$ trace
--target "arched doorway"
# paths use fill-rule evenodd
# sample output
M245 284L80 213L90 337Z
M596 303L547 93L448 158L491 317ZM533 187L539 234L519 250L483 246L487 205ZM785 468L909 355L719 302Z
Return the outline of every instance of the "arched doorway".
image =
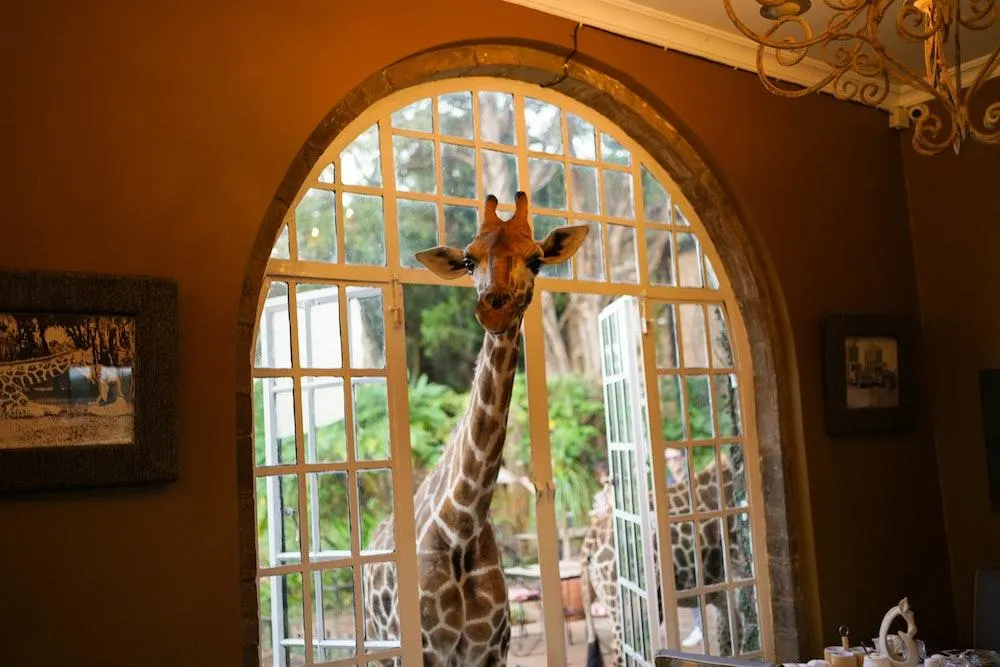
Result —
M408 304L428 299L406 289L438 287L434 278L411 262L412 252L445 241L458 244L474 225L486 193L493 192L508 206L518 183L531 194L535 228L582 221L593 226L591 245L564 274L541 276L538 285L543 297L525 321L525 387L532 400L524 424L528 448L518 448L507 473L527 489L528 513L538 522L512 535L534 534L527 558L512 565L509 575L537 572L541 606L534 620L555 665L564 660L565 611L569 606L560 581L560 556L573 554L567 514L581 527L580 501L545 492L574 468L557 462L547 423L559 409L550 397L561 392L569 355L571 371L595 370L585 335L560 350L543 336L545 322L573 307L587 312L597 342L597 314L617 296L632 295L650 329L639 374L650 397L651 456L661 530L692 531L695 552L706 527L730 547L741 531L751 567L708 577L712 566L696 553L693 583L664 586L667 609L663 640L676 648L681 640L681 615L692 625L713 624L696 649L714 653L773 654L771 563L766 547L765 494L757 464L760 441L752 369L751 339L739 311L748 305L738 294L754 276L729 277L721 268L728 265L679 182L607 117L571 99L534 85L494 79L463 79L406 88L359 113L326 148L293 198L268 264L254 372L256 439L255 482L259 545L257 552L263 642L285 654L283 665L301 652L303 660L365 660L361 579L366 565L379 559L395 560L401 578L414 567L406 547L407 528L399 526L394 553L368 553L364 540L368 524L389 512L411 517L412 477L434 461L410 461L414 449L405 426L414 407L412 347L428 341L412 340ZM715 500L674 515L666 510L666 494L682 487L697 491L700 479L720 481L722 463L738 453L744 490L739 500L716 490ZM736 593L750 589L758 640L720 635L719 627L736 631ZM622 577L639 568L636 546L623 552ZM673 560L661 559L665 581L678 583ZM350 513L345 529L334 522L338 500ZM597 423L609 434L606 391ZM368 423L356 410L363 405L385 421ZM634 601L626 594L621 620L629 622ZM396 651L371 637L367 649ZM299 623L301 636L285 636ZM337 619L327 631L326 613ZM623 463L611 452L612 468ZM726 414L713 407L728 402ZM384 434L367 440L366 431Z

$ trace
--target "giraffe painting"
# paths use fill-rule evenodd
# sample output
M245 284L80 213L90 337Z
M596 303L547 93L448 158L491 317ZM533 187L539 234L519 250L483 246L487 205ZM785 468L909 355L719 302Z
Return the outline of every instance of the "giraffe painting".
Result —
M522 317L532 299L535 278L542 266L566 262L580 247L589 232L586 225L558 227L539 242L532 239L525 192L516 193L514 214L507 222L497 217L497 197L488 195L478 234L464 250L443 246L417 253L417 259L439 277L450 281L471 274L476 291L475 317L485 331L466 411L435 467L417 488L414 501L419 581L419 603L424 665L448 667L506 665L510 630L506 583L489 513L506 437L507 420L517 362ZM393 565L379 564L366 569L364 598L367 640L399 639L398 593ZM388 547L394 530L391 518L381 524L373 537L373 548Z
M134 317L123 316L41 313L0 313L0 448L6 448L123 444L131 442L134 433L132 396L135 328Z
M594 514L581 547L581 585L586 618L588 643L596 643L596 632L591 612L590 590L592 585L599 603L607 609L612 628L610 652L616 664L621 664L621 621L618 610L614 531L611 504L612 484L608 481L601 491L607 498L605 511ZM703 568L702 577L706 584L722 583L726 580L723 535L717 522L699 523L701 554L696 553L692 522L671 522L671 546L676 590L682 593L698 585L697 568ZM723 453L720 457L721 471L717 476L714 462L697 472L694 496L694 510L698 513L718 510L723 499L731 499L743 492L734 487L743 480L742 459L735 461ZM711 647L714 654L731 655L731 635L734 630L742 643L736 648L742 653L756 648L752 643L757 630L756 611L747 609L748 600L738 598L734 617L737 627L730 629L727 612L728 604L717 596L725 597L725 591L707 594L706 601L718 609L715 637L718 646ZM670 485L667 491L669 512L672 517L692 514L691 489L687 483L681 481ZM729 525L728 567L738 572L747 572L748 546L742 543L745 534ZM679 599L678 607L692 607L697 604L697 596ZM657 561L658 541L654 533L654 561ZM692 639L692 644L700 644L701 636ZM660 624L663 618L663 611L660 607Z

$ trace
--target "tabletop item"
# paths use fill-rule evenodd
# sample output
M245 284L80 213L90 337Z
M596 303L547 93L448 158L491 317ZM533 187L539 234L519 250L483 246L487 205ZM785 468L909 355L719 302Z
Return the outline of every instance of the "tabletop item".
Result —
M910 607L907 598L903 598L898 605L890 609L885 615L881 624L877 646L878 652L888 661L877 667L916 667L920 659L919 653L914 637L917 630L913 612ZM901 631L897 633L902 644L902 652L895 641L890 643L887 639L889 635L889 628L896 617L901 617L907 622L907 629L905 633ZM869 667L868 661L869 655L865 660L864 667Z

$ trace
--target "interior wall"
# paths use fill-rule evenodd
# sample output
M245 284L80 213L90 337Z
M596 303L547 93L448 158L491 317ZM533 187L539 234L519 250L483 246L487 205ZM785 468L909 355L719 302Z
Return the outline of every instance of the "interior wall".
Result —
M172 277L179 282L181 319L180 480L165 488L35 495L0 499L0 518L8 543L1 551L0 662L26 666L58 664L235 665L240 656L234 411L236 313L249 250L262 217L290 162L321 118L356 84L396 59L443 43L502 38L532 39L570 47L573 24L495 0L411 2L391 0L336 5L299 0L277 3L164 1L139 4L102 0L86 5L57 0L10 6L0 47L3 86L0 188L6 208L0 265L13 268L142 273ZM940 499L936 493L913 493L902 502L899 486L885 478L889 468L910 481L937 477L929 422L922 418L915 433L887 440L830 441L823 433L819 318L835 311L918 312L898 139L883 114L820 96L788 101L767 94L752 75L591 30L582 31L580 53L626 74L671 109L742 202L765 244L785 298L798 372L804 454L795 484L804 537L799 554L819 588L807 591L810 640L802 658L814 657L842 622L870 637L887 607L909 594L921 621L922 635L950 644L952 602ZM920 549L899 547L898 535L920 535Z
M949 549L960 646L972 646L971 631L975 569L984 566L1000 566L1000 514L991 513L978 374L981 369L1000 368L1000 297L996 287L1000 282L1000 264L995 260L1000 243L1000 192L997 188L997 177L1000 172L1000 148L967 141L957 157L950 149L930 158L916 155L905 142L903 150L925 343L924 348L933 403L933 420ZM998 99L1000 80L982 91L980 98Z

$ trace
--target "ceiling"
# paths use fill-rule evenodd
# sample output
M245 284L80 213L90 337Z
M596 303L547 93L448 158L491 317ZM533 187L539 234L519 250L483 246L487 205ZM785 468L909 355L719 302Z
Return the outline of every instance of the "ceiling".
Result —
M756 45L740 33L727 16L722 0L505 0L620 34L750 71L755 71ZM1000 20L985 31L962 30L963 81L972 81L990 53L1000 45ZM897 33L895 18L904 1L897 0L887 14L879 34L894 55L918 73L923 73L923 45L906 42ZM772 59L767 69L769 74L795 83L807 85L820 79L827 70L818 47L814 47L805 61L795 68L782 70ZM906 108L929 99L923 92L906 86L893 85L890 94L880 107L893 114L893 125L906 125ZM759 15L760 5L754 0L732 0L738 17L753 30L762 34L771 23ZM815 34L819 33L835 13L827 4L830 0L813 0L813 6L805 15ZM783 28L781 35L792 34Z

